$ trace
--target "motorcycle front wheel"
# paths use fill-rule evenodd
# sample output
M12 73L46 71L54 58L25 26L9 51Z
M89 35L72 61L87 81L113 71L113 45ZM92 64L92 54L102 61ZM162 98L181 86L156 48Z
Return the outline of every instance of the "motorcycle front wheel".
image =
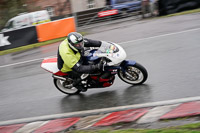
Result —
M143 66L138 63L137 63L133 65L126 66L125 71L125 72L121 70L118 70L118 75L121 80L129 84L135 85L139 85L143 83L147 80L148 75L147 71Z
M73 80L68 78L66 81L65 81L58 79L54 79L54 84L58 90L62 92L63 93L70 95L73 95L78 94L82 91L79 90L75 87L73 87L72 83L73 85Z

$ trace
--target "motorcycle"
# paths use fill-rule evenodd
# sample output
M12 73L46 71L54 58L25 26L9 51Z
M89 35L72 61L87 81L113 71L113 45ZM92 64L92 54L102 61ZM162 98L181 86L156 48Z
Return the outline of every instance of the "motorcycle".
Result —
M126 54L125 50L119 45L115 43L111 42L102 42L102 46L97 49L93 48L89 48L85 50L84 56L84 60L85 64L96 64L100 61L104 61L104 69L101 71L90 74L82 74L81 77L81 83L80 85L88 89L95 88L102 88L111 86L114 82L116 74L123 81L129 84L134 85L138 85L142 84L147 80L148 74L146 69L140 64L135 61L131 60L125 60L127 55ZM58 90L66 94L72 95L74 94L78 94L82 91L77 87L73 86L74 80L75 79L70 78L67 73L64 73L60 71L57 67L57 58L55 57L53 58L48 58L43 60L41 64L41 67L52 74L54 84Z

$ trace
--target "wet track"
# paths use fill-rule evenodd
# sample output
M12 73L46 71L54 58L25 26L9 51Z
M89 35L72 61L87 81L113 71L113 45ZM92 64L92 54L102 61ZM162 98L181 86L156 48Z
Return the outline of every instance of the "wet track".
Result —
M149 75L147 82L143 85L139 86L131 86L116 78L114 85L108 88L98 89L93 89L79 95L69 96L63 94L56 89L53 84L51 74L45 71L40 68L41 58L56 55L56 51L58 44L54 44L23 52L5 55L0 57L0 121L24 118L77 111L87 110L111 107L158 101L182 98L188 97L199 96L200 92L199 85L200 87L200 67L200 16L199 14L189 15L153 20L134 22L126 22L123 24L116 24L118 28L111 29L113 25L112 26L104 27L105 31L103 33L101 28L95 30L100 32L99 33L88 35L87 38L97 39L116 42L123 46L127 53L129 59L136 60L147 68Z

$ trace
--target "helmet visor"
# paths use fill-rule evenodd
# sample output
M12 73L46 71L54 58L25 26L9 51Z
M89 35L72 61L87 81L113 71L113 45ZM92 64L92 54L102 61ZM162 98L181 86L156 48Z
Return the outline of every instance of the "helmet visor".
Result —
M81 50L84 46L84 41L81 42L76 44L74 44L74 47L79 50Z

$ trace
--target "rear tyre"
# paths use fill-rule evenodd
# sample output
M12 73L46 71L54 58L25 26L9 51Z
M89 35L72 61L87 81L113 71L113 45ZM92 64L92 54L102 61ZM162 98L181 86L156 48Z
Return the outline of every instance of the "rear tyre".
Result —
M136 65L130 65L126 67L125 72L121 71L123 70L118 70L118 75L121 80L129 84L135 85L139 85L143 83L147 80L148 75L147 71L143 66L138 63L134 64Z
M81 91L75 87L73 87L73 80L69 78L67 78L66 81L65 81L58 79L54 79L54 84L58 90L62 92L63 93L70 95L72 95L79 94Z

